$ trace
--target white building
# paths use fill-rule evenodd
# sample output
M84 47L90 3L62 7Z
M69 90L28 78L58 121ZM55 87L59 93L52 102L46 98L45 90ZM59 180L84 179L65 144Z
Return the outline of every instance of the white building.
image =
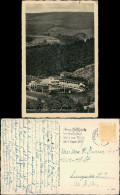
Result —
M81 84L80 82L79 87L81 87L85 88L85 86L82 82Z
M62 81L58 83L60 84L59 85L64 87L65 88L70 88L75 90L79 92L81 92L85 91L85 85L81 83L80 84L76 83L72 83L68 82L70 83Z
M33 89L37 89L37 82L35 81L31 81L28 86L29 86L29 90Z
M54 85L59 85L59 79L58 79L55 77L50 76L49 79L49 84Z
M64 78L62 77L66 76L67 72L61 72L60 74L60 78Z

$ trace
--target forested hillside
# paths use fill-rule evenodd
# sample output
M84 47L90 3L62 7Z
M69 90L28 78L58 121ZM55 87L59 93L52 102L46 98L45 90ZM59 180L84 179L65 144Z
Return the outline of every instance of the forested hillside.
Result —
M89 65L85 66L85 68L81 68L70 74L73 76L73 77L77 79L78 78L83 78L88 81L89 79L89 82L94 83L94 71L95 73L94 68L94 64Z
M55 44L51 45L49 44L32 46L26 48L26 66L27 70L26 70L28 75L35 75L37 76L42 75L47 76L54 75L58 74L63 71L72 72L85 66L94 63L94 38L90 38L92 39L87 39L87 41L80 40L75 42L71 44L65 45Z

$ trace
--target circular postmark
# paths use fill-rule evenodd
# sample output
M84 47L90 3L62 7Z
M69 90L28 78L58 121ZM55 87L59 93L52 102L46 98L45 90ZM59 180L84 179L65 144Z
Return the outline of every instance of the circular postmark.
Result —
M109 144L109 142L101 142L100 138L99 137L99 129L97 128L93 131L92 135L92 139L95 144L99 146L102 146L100 145L105 146Z

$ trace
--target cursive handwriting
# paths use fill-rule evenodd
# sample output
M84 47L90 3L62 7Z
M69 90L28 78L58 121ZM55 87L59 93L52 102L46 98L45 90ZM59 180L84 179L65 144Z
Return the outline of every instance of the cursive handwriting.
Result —
M99 187L101 186L101 182L99 181L103 180L102 184L104 182L106 182L106 180L113 180L116 178L109 177L107 172L99 172L95 174L93 173L89 173L85 175L83 175L79 174L75 169L70 176L70 178L74 179L75 180L74 182L74 186L76 187L80 186L78 187L87 187L85 188L92 187Z
M17 193L21 192L25 194L37 194L45 192L46 189L51 192L56 191L58 186L59 170L59 140L58 132L59 124L54 120L43 120L14 119L10 120L2 120L2 149L3 164L2 177L1 175L2 181L2 191L5 193Z
M61 148L61 154L103 154L106 152L103 150L98 150L100 149L96 150L94 150L91 146L88 148L86 147L80 148L80 150L73 149L69 150L64 149L66 148Z
M87 162L91 160L90 156L86 155L87 156L82 156L78 158L72 157L74 158L70 158L64 157L59 160L62 160L60 161L64 163L68 162L66 163L76 162L81 163L79 162L83 163Z
M95 175L96 174L90 173L86 175L79 175L75 169L70 176L70 178L78 178L83 179L90 178L88 179L92 178L93 180L93 178L98 179L115 179L111 177L109 177L107 172L100 172Z

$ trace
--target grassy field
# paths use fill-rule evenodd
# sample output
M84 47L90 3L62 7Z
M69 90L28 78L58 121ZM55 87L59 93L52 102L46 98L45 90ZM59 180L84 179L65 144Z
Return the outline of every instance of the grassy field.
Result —
M47 43L51 44L56 43L61 43L60 40L54 37L46 36L42 36L38 35L40 36L30 36L28 37L33 37L33 40L27 45L31 44L29 45L33 44L32 45L40 44L44 43L42 44Z

